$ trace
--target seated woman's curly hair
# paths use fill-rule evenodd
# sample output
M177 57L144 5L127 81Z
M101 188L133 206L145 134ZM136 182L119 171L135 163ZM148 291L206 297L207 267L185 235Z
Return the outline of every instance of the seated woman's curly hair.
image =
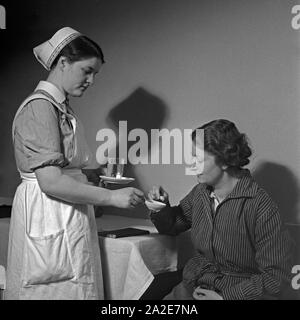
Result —
M198 128L193 130L192 135L192 139L194 142L196 138L196 129L203 129L204 131L204 150L212 154L216 157L216 163L222 165L226 165L229 167L240 168L248 164L251 160L247 159L251 156L252 152L249 146L246 135L239 132L234 123L228 120L222 119L218 119L205 124Z

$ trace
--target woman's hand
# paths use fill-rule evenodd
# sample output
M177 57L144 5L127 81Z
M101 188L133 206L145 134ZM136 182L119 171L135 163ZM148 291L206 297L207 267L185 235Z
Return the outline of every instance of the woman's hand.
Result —
M150 190L148 194L148 198L151 200L154 200L162 202L167 204L169 201L169 196L167 192L160 186L153 186L151 190Z
M193 293L193 298L196 300L223 300L223 297L219 295L219 294L214 291L205 289L200 288L202 287L196 287Z
M116 207L123 208L133 208L139 205L140 204L144 203L144 193L138 189L131 187L127 187L129 188L124 188L116 190L111 191L111 205Z

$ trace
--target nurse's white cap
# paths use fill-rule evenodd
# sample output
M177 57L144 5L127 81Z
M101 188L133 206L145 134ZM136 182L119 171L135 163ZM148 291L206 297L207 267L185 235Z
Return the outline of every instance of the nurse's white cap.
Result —
M50 70L51 65L60 52L66 45L79 36L83 34L69 27L64 27L56 32L52 37L52 38L41 44L33 49L33 52L38 61L48 70Z

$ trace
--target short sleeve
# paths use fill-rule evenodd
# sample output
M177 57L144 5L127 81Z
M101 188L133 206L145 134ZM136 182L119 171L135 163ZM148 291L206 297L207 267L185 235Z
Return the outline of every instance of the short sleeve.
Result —
M64 166L65 160L63 153L61 151L61 140L57 114L54 106L48 101L41 99L36 99L26 105L16 119L15 126L15 150L18 167L24 168L30 171L33 171L38 168L50 165Z

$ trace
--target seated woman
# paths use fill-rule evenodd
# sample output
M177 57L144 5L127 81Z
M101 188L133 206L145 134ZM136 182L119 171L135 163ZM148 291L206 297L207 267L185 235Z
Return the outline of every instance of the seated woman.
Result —
M200 127L204 133L204 141L198 141L196 129L192 132L193 153L197 169L202 165L203 170L197 173L198 183L185 198L181 200L178 206L170 207L167 193L162 187L153 187L149 193L149 198L167 203L166 207L158 212L151 212L151 219L160 233L172 235L176 235L191 228L191 238L197 253L186 264L183 271L183 281L172 289L171 293L164 299L186 300L191 299L223 299L227 300L240 299L278 299L284 285L290 285L290 239L283 227L277 206L266 192L255 181L248 170L243 168L247 164L252 153L245 135L239 132L234 123L222 119L212 121Z

